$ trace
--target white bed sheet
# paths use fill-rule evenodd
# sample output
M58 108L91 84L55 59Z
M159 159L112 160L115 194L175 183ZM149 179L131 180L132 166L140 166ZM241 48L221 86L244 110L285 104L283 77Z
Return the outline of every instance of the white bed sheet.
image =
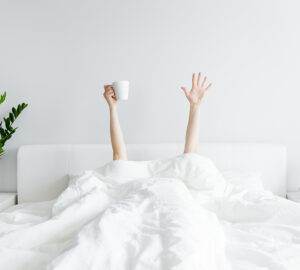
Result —
M170 160L134 163L128 162L114 162L96 171L89 171L71 180L67 189L54 201L19 205L0 213L0 264L2 269L117 269L164 269L232 269L236 270L281 269L300 270L300 205L290 201L274 196L269 192L249 191L224 182L214 167L210 162L195 155L182 155Z

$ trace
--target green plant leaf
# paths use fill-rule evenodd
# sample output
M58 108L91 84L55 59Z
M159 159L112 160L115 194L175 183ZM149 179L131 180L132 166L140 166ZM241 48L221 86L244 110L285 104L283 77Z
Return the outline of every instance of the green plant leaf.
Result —
M3 117L5 118L3 118L5 125L6 129L8 130L10 126L10 119L8 118Z
M21 113L28 105L29 104L23 103L19 104L18 104L17 108L13 107L12 107L11 111L8 116L9 117L3 117L4 127L2 125L2 120L0 123L0 159L4 152L3 148L8 140L12 138L12 135L16 132L17 128L12 126L15 121ZM6 91L4 94L0 96L0 100L1 100L0 104L4 101L6 96Z
M17 118L19 114L18 113L15 107L12 108L13 115L14 113L15 118Z
M0 133L1 137L4 137L5 135L5 131L1 126L0 129Z
M22 110L21 104L20 103L17 107L17 111L19 115L20 114Z
M15 118L13 114L14 113L9 113L9 117L11 122L14 122Z
M6 98L6 93L5 91L3 95L0 95L0 104L4 102Z

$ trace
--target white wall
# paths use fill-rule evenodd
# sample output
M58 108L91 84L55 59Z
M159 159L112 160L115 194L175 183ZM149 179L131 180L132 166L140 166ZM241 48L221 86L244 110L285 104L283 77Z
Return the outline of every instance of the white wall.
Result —
M132 85L130 101L120 105L121 120L127 143L183 142L188 106L179 87L183 85L190 85L190 73L204 70L214 84L202 108L201 141L251 141L282 143L288 146L289 190L297 189L300 185L300 161L298 153L300 149L299 104L300 97L299 66L300 61L299 18L297 1L264 0L190 1L138 1L54 0L50 1L32 0L0 0L0 89L8 92L7 102L0 108L0 115L5 115L11 106L24 101L28 102L29 106L17 122L19 128L13 139L7 144L8 150L4 159L0 161L0 191L16 190L16 148L23 144L71 143L109 143L107 107L102 97L102 85L117 79L129 79Z

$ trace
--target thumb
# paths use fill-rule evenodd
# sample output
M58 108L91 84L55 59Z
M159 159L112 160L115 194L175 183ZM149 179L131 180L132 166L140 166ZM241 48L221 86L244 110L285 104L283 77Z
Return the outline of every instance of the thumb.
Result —
M184 92L187 97L188 95L188 91L185 87L181 87L181 88Z

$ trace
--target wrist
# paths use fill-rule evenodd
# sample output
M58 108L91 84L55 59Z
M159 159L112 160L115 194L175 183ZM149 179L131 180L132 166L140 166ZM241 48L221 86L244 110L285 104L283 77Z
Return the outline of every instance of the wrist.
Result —
M195 103L190 103L190 110L193 111L198 111L200 108L200 102L199 104Z
M109 109L111 112L116 110L117 108L118 107L114 104L109 104Z

